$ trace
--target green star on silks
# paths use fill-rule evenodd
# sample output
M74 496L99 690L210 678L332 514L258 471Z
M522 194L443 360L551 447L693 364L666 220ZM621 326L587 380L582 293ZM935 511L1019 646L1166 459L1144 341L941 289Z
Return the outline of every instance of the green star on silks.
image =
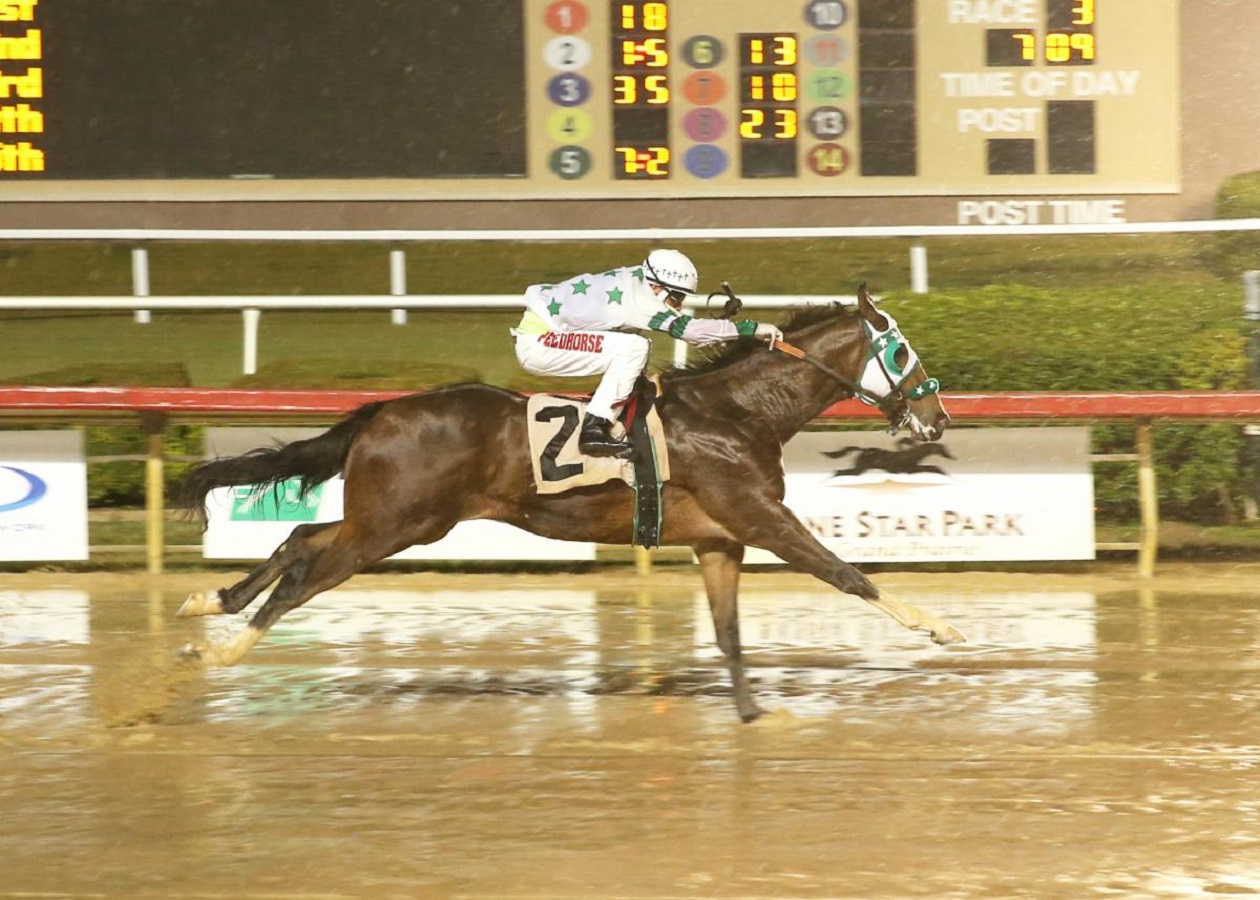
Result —
M551 303L548 304L547 308L551 315L555 316L559 314L562 306L561 302L557 299L553 299Z
M583 280L581 280L574 283L572 287L574 294L580 294L585 295L591 285Z
M632 275L637 281L644 281L645 279L644 270L641 266L630 271Z
M619 289L614 289L607 292L607 300L608 304L621 304L623 296L623 292Z

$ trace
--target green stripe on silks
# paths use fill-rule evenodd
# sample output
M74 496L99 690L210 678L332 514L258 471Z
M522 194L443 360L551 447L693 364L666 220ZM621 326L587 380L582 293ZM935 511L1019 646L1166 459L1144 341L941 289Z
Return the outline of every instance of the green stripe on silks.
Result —
M687 324L691 321L693 317L684 315L680 315L672 322L669 328L668 333L676 339L681 339Z
M662 326L677 314L670 312L659 312L649 320L649 328L653 330L665 330Z

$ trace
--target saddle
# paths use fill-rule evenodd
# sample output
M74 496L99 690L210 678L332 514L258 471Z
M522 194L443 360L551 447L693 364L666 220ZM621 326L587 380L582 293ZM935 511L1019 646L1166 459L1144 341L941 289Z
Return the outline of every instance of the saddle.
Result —
M631 543L649 548L659 545L663 511L661 499L663 483L669 480L669 467L663 426L655 406L657 388L653 381L640 377L622 415L635 455L633 460L586 457L577 450L577 434L589 399L547 394L532 394L527 401L527 423L530 456L535 486L540 494L556 494L617 479L632 487L635 493L635 513Z

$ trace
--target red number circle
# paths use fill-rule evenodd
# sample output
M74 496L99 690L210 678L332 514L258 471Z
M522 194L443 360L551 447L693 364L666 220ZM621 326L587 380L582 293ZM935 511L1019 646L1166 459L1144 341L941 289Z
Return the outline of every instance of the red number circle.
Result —
M828 142L816 145L809 150L807 157L810 168L815 174L825 177L834 177L840 175L849 168L851 160L847 149L837 144Z
M589 20L589 14L585 5L577 0L557 0L548 6L545 12L544 19L548 27L553 31L559 34L571 34L579 32L585 28Z

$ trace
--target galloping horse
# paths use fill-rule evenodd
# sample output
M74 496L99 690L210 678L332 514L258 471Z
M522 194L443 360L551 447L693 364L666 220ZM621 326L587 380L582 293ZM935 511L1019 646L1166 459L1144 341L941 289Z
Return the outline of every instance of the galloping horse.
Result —
M730 347L708 362L662 374L658 411L665 430L671 478L664 486L661 544L691 546L699 560L720 647L730 672L738 714L747 722L761 715L743 667L736 602L744 546L765 548L793 567L871 603L907 627L928 632L938 644L963 640L961 633L920 610L886 597L862 574L824 548L784 504L783 444L828 406L855 395L880 406L894 430L905 425L917 441L937 441L949 421L936 388L891 317L878 310L863 287L855 310L835 304L801 309L785 324L785 344L770 350L752 340ZM545 537L613 544L627 544L633 517L633 490L619 481L542 496L536 491L527 446L526 397L484 384L463 384L362 406L319 437L203 463L185 481L182 503L202 516L210 490L237 485L271 486L299 477L303 491L344 472L344 518L338 522L302 525L241 582L208 595L192 593L178 613L183 616L238 613L278 578L280 582L240 635L225 646L189 647L187 652L211 665L235 664L284 614L370 565L410 546L439 540L460 520L496 519Z

